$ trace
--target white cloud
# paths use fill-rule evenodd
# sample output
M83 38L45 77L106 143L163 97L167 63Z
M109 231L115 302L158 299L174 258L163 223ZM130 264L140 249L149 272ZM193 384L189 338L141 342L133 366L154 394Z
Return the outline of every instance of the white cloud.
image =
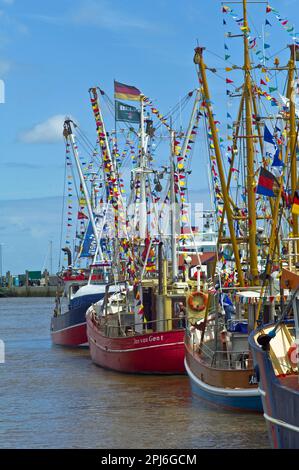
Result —
M36 14L32 14L26 15L30 18L51 24L62 25L70 24L74 25L93 26L103 29L118 31L130 29L145 30L152 31L157 30L157 25L149 21L145 18L125 13L125 5L123 9L116 9L108 0L81 0L81 1L77 8L73 8L73 9L60 16L55 16Z
M0 200L0 211L1 215L0 232L0 239L3 244L3 273L9 269L14 274L22 273L27 269L38 270L42 268L44 260L49 248L49 240L53 240L53 254L54 258L53 266L57 267L60 250L60 218L56 216L61 209L62 203L62 196L57 197L11 200ZM16 257L16 246L18 253Z
M124 11L113 8L110 2L103 0L99 2L93 0L89 0L83 2L76 11L73 12L70 16L71 21L78 24L92 25L112 30L116 30L120 28L128 28L148 30L153 30L153 24L145 19L143 18L139 18L131 14L129 15L125 13L126 8L124 4Z
M37 124L29 130L21 132L19 136L19 140L24 143L32 144L41 143L54 143L62 141L63 125L65 119L65 115L57 114L40 123Z

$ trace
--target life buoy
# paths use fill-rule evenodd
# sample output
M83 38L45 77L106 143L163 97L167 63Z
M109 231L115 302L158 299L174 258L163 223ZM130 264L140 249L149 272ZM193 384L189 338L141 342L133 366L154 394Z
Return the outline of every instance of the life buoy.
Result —
M200 312L204 310L206 308L208 297L207 295L199 291L195 291L189 295L188 302L188 306L194 311ZM202 298L203 299L203 303L200 305L195 305L194 302L194 298L198 297L198 296Z
M299 357L299 352L297 344L292 344L294 345L291 345L287 353L288 358L291 365L295 367L298 363Z

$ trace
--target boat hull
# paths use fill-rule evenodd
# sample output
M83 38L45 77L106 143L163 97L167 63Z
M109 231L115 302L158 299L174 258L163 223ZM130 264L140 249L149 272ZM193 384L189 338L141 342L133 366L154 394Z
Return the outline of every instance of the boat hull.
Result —
M289 449L294 448L299 449L299 387L292 389L288 387L287 379L279 380L275 375L272 364L267 352L262 350L256 343L254 338L257 332L253 332L249 338L249 342L252 352L259 382L259 386L263 404L264 414L267 424L269 438L273 448L282 449ZM298 374L294 378L298 382Z
M187 343L185 343L185 366L190 382L193 394L208 401L213 404L225 407L231 409L249 411L262 412L262 406L261 398L257 386L245 387L249 381L251 376L250 371L239 370L229 371L209 368L207 365L201 362L199 356L194 354ZM232 388L232 384L239 385Z
M70 304L71 308L66 312L57 316L53 316L51 320L51 334L52 342L57 345L74 347L79 346L88 346L88 342L86 328L86 311L92 304L102 299L104 295L103 293L83 296Z
M133 336L119 337L113 338L105 336L101 330L92 321L91 314L87 313L87 333L92 361L99 366L121 372L129 373L152 374L185 374L184 361L184 330L180 329L171 331L147 333Z
M88 346L88 342L86 330L86 322L76 325L60 330L51 332L52 342L57 345L64 346L74 347L81 346Z

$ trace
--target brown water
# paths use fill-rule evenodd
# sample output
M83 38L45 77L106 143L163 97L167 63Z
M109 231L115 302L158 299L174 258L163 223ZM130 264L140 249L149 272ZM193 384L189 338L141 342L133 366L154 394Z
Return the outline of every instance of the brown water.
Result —
M49 327L53 298L0 298L0 338L6 342L6 363L0 365L0 448L141 448L264 448L269 447L264 419L261 415L229 412L192 397L187 377L175 376L170 377L125 375L101 369L91 363L88 350L67 349L50 345Z

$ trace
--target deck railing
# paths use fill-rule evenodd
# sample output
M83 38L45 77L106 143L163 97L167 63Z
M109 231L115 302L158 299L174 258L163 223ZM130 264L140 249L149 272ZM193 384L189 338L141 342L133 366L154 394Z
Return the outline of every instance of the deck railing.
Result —
M217 350L215 351L209 348L206 344L202 344L200 350L202 359L212 368L222 369L226 370L227 369L237 370L242 369L251 369L253 366L253 362L251 358L249 350L235 351L225 351Z
M184 324L181 318L177 317L170 319L155 320L139 322L133 322L127 325L118 324L118 325L113 324L109 323L109 314L106 318L106 316L99 317L93 316L93 321L101 331L105 331L105 334L110 337L135 336L146 333L161 333L175 329L184 329ZM114 314L110 316L112 316L115 318L119 314Z
M201 335L201 330L197 334L191 333L191 326L195 324L190 318L187 328L187 334L189 335L192 347L193 353L200 353L202 360L210 367L217 369L229 370L246 369L251 369L253 365L249 349L243 350L229 350L230 345L226 342L225 349L219 350L218 348L221 342L220 337L220 333L224 331L225 323L223 317L218 317L217 324L217 328L215 323L216 319L209 321L206 326L205 331L205 339L210 338L208 343L206 342L200 343L199 339ZM215 346L214 350L209 346ZM215 337L215 333L217 337L217 341Z

